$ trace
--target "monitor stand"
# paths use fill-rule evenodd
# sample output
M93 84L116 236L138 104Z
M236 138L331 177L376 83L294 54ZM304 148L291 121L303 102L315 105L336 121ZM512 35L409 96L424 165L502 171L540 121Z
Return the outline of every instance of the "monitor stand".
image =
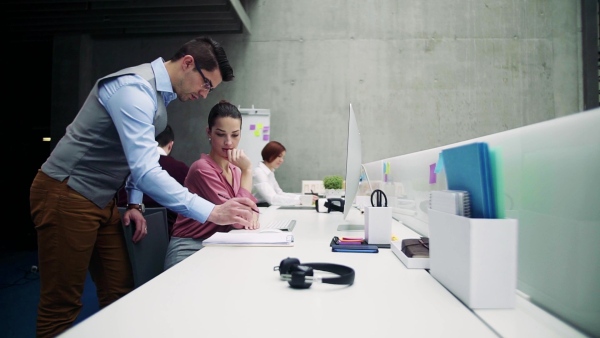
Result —
M339 231L364 231L365 229L365 228L363 224L340 224L337 229Z

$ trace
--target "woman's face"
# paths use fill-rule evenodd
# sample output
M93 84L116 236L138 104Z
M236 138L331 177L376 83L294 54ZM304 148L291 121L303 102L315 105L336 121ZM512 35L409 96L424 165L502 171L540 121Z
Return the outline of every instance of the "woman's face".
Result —
M282 153L271 162L270 163L272 168L274 169L278 169L284 161L284 158L286 154L286 151L283 151Z
M241 135L241 121L242 120L230 117L224 117L220 118L217 118L211 130L207 130L208 136L211 140L211 153L220 157L227 158L227 150L234 149L238 147Z

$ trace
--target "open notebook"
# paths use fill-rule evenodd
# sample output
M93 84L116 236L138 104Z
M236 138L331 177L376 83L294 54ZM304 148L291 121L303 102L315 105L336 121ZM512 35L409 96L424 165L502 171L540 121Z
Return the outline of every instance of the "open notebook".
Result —
M203 241L203 245L222 245L245 246L294 246L294 235L290 232L284 232L280 231L274 232L262 232L259 230L233 230L226 233L218 232Z

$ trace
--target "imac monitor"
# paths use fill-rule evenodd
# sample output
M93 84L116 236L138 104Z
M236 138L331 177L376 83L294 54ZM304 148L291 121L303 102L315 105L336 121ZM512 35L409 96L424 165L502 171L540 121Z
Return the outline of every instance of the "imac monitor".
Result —
M359 131L352 105L350 103L349 108L348 135L347 140L347 156L345 180L345 198L343 214L345 219L346 221L350 210L353 206L354 200L358 191L360 180L361 168L362 170L361 140ZM338 230L364 230L364 225L360 224L341 224L338 228Z

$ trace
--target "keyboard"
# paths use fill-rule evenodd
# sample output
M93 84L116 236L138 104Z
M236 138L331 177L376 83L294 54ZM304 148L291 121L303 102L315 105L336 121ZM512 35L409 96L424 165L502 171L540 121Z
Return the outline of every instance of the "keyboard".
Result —
M315 206L297 205L294 205L290 206L280 206L279 209L282 210L316 210L316 208Z
M278 220L274 220L270 222L264 226L262 226L262 228L273 229L278 229L284 231L292 231L296 223L296 220L292 219L280 219Z

